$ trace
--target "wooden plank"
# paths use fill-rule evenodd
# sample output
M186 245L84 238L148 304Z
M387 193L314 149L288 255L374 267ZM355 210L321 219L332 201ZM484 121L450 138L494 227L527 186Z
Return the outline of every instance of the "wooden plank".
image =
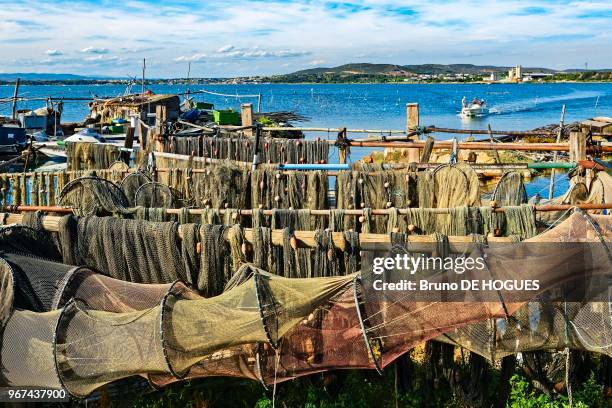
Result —
M241 126L244 127L253 125L253 107L251 103L244 103L240 105L241 111L241 119L242 121ZM253 128L247 128L243 130L244 135L248 137L253 137Z
M582 160L586 160L587 151L586 140L586 134L581 132L571 132L569 140L569 151L570 161L574 162L578 162Z

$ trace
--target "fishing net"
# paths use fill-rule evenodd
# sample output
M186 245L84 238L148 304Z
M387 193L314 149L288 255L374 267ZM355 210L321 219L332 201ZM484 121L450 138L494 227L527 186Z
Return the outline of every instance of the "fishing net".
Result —
M59 205L72 208L75 213L82 216L86 216L108 214L123 214L127 215L133 213L129 208L129 202L125 195L119 186L108 180L94 176L86 176L75 179L64 186L59 195Z
M430 207L443 208L449 208L463 206L480 206L480 192L478 176L474 170L468 165L460 163L455 165L442 165L437 167L433 172L433 179L434 189L433 194L434 204Z
M226 159L249 163L253 161L255 145L253 138L235 137L203 137L171 136L165 146L165 152L186 155L192 155L214 159ZM258 154L260 162L265 163L324 163L328 162L329 142L321 140L299 140L268 138L261 138L259 144Z
M178 224L171 222L156 223L137 220L118 219L111 217L83 217L65 216L60 220L58 235L64 262L73 265L90 265L102 273L117 279L139 283L168 283L178 279L187 282L191 282L192 271L185 271L185 263L176 255L181 253L181 242L178 236Z
M59 205L59 196L61 191L67 183L77 178L85 176L91 176L93 172L87 171L64 171L60 172L44 172L22 173L4 173L0 174L0 204L5 205L48 205L52 206ZM95 173L98 177L107 179L112 182L117 182L122 179L124 172L111 170L96 170Z
M20 368L10 363L11 371L5 374L12 384L33 383L43 371L54 373L54 357L61 384L74 396L85 396L104 384L134 375L186 373L188 369L208 355L243 344L267 343L273 346L292 329L311 314L343 293L350 284L352 277L291 280L274 276L247 266L251 272L250 277L215 298L200 298L187 290L171 290L157 307L133 312L117 313L91 309L81 302L71 302L63 310L38 314L30 312L16 314L9 320L3 341L3 364L16 357L15 349L25 361L37 359L37 363ZM57 376L52 375L38 381L49 381L58 388Z
M589 195L586 200L586 202L595 204L608 203L612 202L612 176L608 173L604 171L597 173L595 178L591 182L589 188ZM594 213L601 212L601 210L593 210Z
M113 288L113 280L107 277L106 290L91 283L73 291L75 297L98 299L96 307L72 302L62 312L14 314L3 339L3 367L10 367L3 375L16 385L33 384L40 373L51 373L39 381L57 386L57 377L52 375L55 361L45 353L49 350L56 361L63 385L74 395L82 396L109 382L135 375L148 375L154 384L165 385L184 375L188 378L217 375L236 376L260 380L268 384L324 370L343 368L383 368L416 344L434 337L454 340L455 332L465 325L473 335L480 320L503 319L520 314L524 303L475 300L471 302L446 297L442 302L415 302L402 297L388 297L353 276L306 279L289 279L267 274L246 265L234 273L220 296L204 299L182 286L166 291L159 305L152 306L167 285L157 285L155 294L138 305L124 305L146 296L137 290L146 290L147 285L134 285L131 294L126 291L120 301L104 302L111 294L122 290L123 285ZM597 230L580 218L549 231L530 244L542 241L576 240L593 241L612 234L607 218L599 216ZM560 269L576 252L555 252L548 257L554 262L539 262L510 260L510 271L525 273L518 265L522 262L537 266L543 280L561 280L575 272L571 269ZM608 314L597 310L581 320L581 311L570 321L582 330L581 336L598 337L600 342L612 331L599 321ZM438 233L432 252L442 255L450 255L449 241ZM393 246L406 244L406 235L399 233L391 236ZM485 330L483 337L471 335L483 344L490 344L495 337ZM55 356L51 344L54 333L44 334L57 322ZM574 343L579 348L593 350L598 343ZM604 268L609 273L609 265L593 263L581 267ZM22 367L12 360L16 354L28 362ZM128 309L128 313L112 313L108 310ZM563 325L553 325L553 333L559 333ZM522 327L528 327L532 320L522 321ZM321 234L322 239L330 239L329 235ZM598 288L607 290L607 285Z
M229 164L213 166L204 173L194 173L192 177L196 205L201 208L209 207L216 208L225 208L229 207L240 208L249 208L248 203L250 174L239 166Z
M112 164L118 160L121 152L119 146L110 144L98 143L74 142L67 142L65 146L68 166L68 170L81 170L104 169L108 169Z
M57 261L61 261L62 258L56 242L51 234L41 230L22 225L10 225L0 227L0 247L2 251L28 254L35 256Z
M492 195L491 201L495 201L497 207L506 206L516 206L527 203L528 198L526 190L520 173L511 171L504 173L497 183Z
M129 165L123 161L119 160L117 160L110 165L108 169L112 171L127 173L130 169Z
M135 204L136 193L141 186L152 181L150 177L145 173L141 171L136 171L138 172L128 174L121 182L120 186L126 197L130 206L134 208Z
M612 268L612 258L610 251L612 224L608 216L590 216L576 212L556 227L524 242L545 253L538 255L536 264L543 272L553 270L561 281L563 275L569 278L565 292L560 292L556 286L540 293L513 313L491 320L484 321L459 328L445 334L440 340L456 344L493 361L508 355L535 350L556 350L568 347L572 349L585 350L611 355L612 351L612 328L609 292L609 273ZM585 269L590 273L587 287L579 281L572 280L572 276L583 277ZM581 301L572 295L571 289L583 291ZM523 254L526 263L530 257L525 247ZM557 248L550 243L559 243Z
M134 198L134 205L147 208L174 208L175 203L178 201L175 193L165 184L157 182L149 182L140 186L136 191Z
M545 204L558 205L571 204L573 205L583 203L586 201L589 193L586 184L579 180L576 176L574 179L570 180L570 185L566 193L559 197L553 199ZM569 211L547 211L537 213L537 220L548 225L552 224L557 221L564 219L569 215Z

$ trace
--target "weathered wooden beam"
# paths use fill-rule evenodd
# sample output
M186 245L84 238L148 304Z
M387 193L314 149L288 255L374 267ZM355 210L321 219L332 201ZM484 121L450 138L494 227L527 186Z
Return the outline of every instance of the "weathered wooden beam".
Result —
M253 137L253 130L251 126L253 126L253 105L250 103L243 103L240 107L241 111L241 115L242 127L249 126L243 130L244 135L248 137Z

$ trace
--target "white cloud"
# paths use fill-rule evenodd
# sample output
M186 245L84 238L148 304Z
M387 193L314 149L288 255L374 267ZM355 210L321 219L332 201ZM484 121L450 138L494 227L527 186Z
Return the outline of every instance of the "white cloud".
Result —
M466 63L503 65L582 66L586 60L592 68L612 67L612 54L608 53L610 38L609 17L612 4L603 0L572 0L560 2L537 0L493 0L476 4L467 0L420 2L407 2L403 0L360 0L353 5L339 3L335 9L322 0L306 0L255 2L244 0L220 0L208 3L205 9L180 2L160 3L150 8L142 0L127 0L119 13L110 13L104 4L76 0L69 6L57 0L34 4L33 0L19 2L3 2L0 26L0 55L6 56L1 68L8 72L19 72L23 61L30 61L33 68L58 72L90 73L91 64L87 65L83 57L115 54L136 73L140 70L141 58L147 58L148 73L157 76L174 76L183 74L185 61L207 61L211 64L199 64L198 75L223 76L277 73L281 64L289 60L295 69L316 65L334 66L349 62L414 63ZM108 63L105 74L125 75L126 68ZM54 61L53 65L42 63L41 50L48 50L47 56ZM54 51L62 52L63 56L49 54ZM217 68L217 62L228 63Z
M174 58L174 61L179 62L199 62L203 61L206 57L206 54L201 53L197 53L189 56L180 56L176 58Z
M109 49L105 48L99 48L91 46L89 46L80 50L80 52L84 53L97 54L107 54L109 53Z
M232 49L225 50L226 46L221 48L225 49L221 53L218 49L217 57L242 58L242 59L257 58L287 58L303 56L312 54L308 51L300 51L291 49L281 50L268 50L262 49L256 46L248 49L237 49L231 45Z
M232 45L227 45L220 47L217 51L217 53L226 53L232 51L235 47Z
M60 51L56 49L49 49L46 51L46 55L51 56L60 56L64 54Z
M117 56L97 55L95 56L93 56L84 58L85 61L106 61L104 62L117 61L119 58Z

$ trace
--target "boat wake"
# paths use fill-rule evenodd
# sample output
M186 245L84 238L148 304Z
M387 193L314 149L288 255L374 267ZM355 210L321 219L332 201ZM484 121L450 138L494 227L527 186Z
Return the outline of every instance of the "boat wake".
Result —
M576 91L566 94L541 98L525 99L507 103L503 103L493 106L489 110L490 114L500 115L517 113L521 112L536 111L549 109L551 104L555 104L559 102L565 102L589 99L594 99L594 100L603 95L603 92L589 91Z

